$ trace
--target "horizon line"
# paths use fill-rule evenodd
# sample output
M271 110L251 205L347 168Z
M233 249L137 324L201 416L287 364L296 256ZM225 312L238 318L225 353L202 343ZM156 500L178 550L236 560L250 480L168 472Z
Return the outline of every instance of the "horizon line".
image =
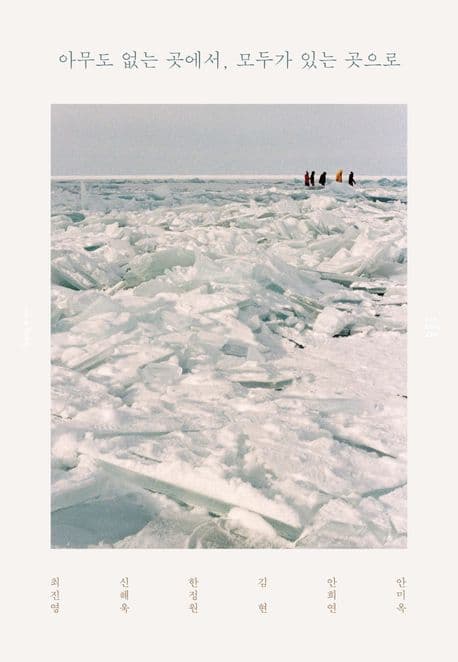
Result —
M73 180L90 179L94 180L99 179L128 179L191 179L195 178L208 179L233 179L237 178L270 179L280 179L303 178L304 174L271 174L249 173L223 174L203 174L197 173L195 174L144 174L129 175L123 174L97 175L51 175L51 180ZM387 175L383 174L369 175L361 174L356 177L369 179L374 178L407 178L407 175Z

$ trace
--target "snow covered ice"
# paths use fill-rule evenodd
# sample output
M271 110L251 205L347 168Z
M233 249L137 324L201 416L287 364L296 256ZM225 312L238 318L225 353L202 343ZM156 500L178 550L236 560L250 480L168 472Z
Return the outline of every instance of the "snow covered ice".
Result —
M405 547L406 538L406 181L402 178L370 178L358 180L356 187L330 182L325 189L306 189L298 178L215 178L54 180L52 184L52 546L57 547Z

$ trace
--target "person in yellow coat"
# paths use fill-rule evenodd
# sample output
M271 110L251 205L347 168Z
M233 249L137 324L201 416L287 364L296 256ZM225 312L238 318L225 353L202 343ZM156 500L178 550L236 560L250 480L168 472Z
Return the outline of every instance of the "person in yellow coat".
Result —
M343 170L341 169L339 169L336 174L336 182L342 182L343 180Z

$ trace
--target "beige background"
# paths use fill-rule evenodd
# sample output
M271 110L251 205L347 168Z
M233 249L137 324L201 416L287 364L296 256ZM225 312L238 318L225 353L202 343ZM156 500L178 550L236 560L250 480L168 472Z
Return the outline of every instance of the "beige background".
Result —
M269 5L264 1L137 3L90 2L82 0L76 3L15 3L5 23L7 38L3 58L7 87L2 118L2 292L5 296L2 331L4 402L2 505L6 508L2 522L5 588L2 601L10 621L10 660L35 659L38 655L69 660L124 660L134 655L150 660L277 660L293 654L295 660L403 660L408 655L451 659L454 572L452 564L454 524L453 490L456 464L454 326L455 308L453 260L456 246L456 205L453 179L456 154L456 109L451 101L454 64L451 4L439 0L426 12L416 3L359 1L315 3L293 2ZM49 330L49 116L51 103L89 103L407 103L409 107L409 548L405 550L173 550L49 550ZM135 48L166 52L173 50L219 50L230 53L260 50L396 51L403 66L395 69L317 71L304 77L303 72L236 72L155 72L153 83L147 71L71 72L58 63L58 56L68 49L121 52ZM188 576L200 577L200 615L194 616L187 608ZM407 576L407 617L395 612L395 577ZM338 614L326 613L326 576L338 577ZM119 612L119 580L129 575L132 610L126 617ZM62 613L50 613L50 577L61 576ZM266 575L272 580L266 596L272 612L262 617L256 608L261 594L256 578Z

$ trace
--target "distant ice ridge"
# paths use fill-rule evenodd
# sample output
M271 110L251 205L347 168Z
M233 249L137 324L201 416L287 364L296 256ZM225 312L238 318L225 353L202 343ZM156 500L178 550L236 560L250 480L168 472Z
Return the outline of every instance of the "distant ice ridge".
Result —
M406 181L402 178L365 178L354 188L331 181L325 189L307 190L300 181L273 177L257 178L167 181L125 178L53 181L52 189L53 528L53 546L174 547L401 547L406 545Z

